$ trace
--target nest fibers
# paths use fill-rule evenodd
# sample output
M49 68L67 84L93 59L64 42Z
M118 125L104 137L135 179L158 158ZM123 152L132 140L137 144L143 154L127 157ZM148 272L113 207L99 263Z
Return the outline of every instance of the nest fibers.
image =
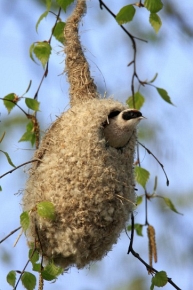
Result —
M23 200L24 210L31 210L41 201L51 201L55 207L56 219L52 221L40 217L35 210L31 212L31 226L27 233L28 242L34 242L35 236L37 240L37 231L41 246L39 250L43 256L64 268L75 265L80 269L92 261L99 260L110 250L124 228L126 222L133 208L135 201L133 170L133 157L136 138L135 131L126 147L120 150L108 146L104 137L103 126L110 112L127 109L121 103L109 99L93 99L82 104L76 105L60 116L48 131L43 139L40 148L35 152L35 157L42 160L36 162L31 169Z

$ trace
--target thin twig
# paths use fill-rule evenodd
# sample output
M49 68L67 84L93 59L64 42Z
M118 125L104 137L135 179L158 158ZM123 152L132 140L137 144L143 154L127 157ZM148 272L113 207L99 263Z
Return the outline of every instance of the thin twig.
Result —
M99 5L102 10L103 8L104 7L116 20L116 16L108 7L102 0L99 0ZM127 31L123 25L120 25L120 26L124 31L130 38L134 38L136 39L147 43L147 41L143 39L133 36L130 32Z
M158 159L146 146L141 143L142 142L137 141L147 152L149 154L153 156L154 158L158 163L161 167L163 171L166 178L166 185L169 186L169 180L163 165Z
M130 242L127 254L129 254L131 251L133 246L134 236L134 216L132 212L131 217L131 235Z
M8 171L2 175L1 174L0 179L8 174L9 174L13 172L19 168L30 163L37 161L39 161L39 159L35 159L31 160L17 166L9 171Z
M37 99L38 98L38 94L44 79L45 78L47 77L48 73L49 60L46 65L46 67L42 77L40 83L36 92L34 96L34 99ZM51 40L53 36L54 30L59 19L60 18L61 8L59 8L58 13L56 16L56 20L51 33L50 37L48 41L49 45L51 42Z
M148 225L149 224L148 219L148 197L147 199L148 195L147 190L145 186L144 190L145 194L145 225ZM137 149L137 162L139 166L140 167L141 167L140 156L139 147L139 143L137 139L137 147L136 145Z
M139 41L148 42L145 40L134 36L129 32L127 31L123 25L120 25L120 26L129 37L132 43L133 49L133 59L128 65L128 66L132 64L133 64L133 72L131 82L131 87L133 102L133 106L135 109L135 101L134 94L135 96L134 81L136 77L138 81L141 85L144 85L144 82L141 81L138 76L136 69L136 55L137 51L136 40L141 40ZM116 20L116 16L102 0L99 0L99 4L101 9L104 7Z
M21 226L12 231L5 237L1 240L0 239L0 244L3 242L12 235L20 229L21 229Z
M16 101L11 100L4 98L0 98L1 100L10 102L14 104L16 105L14 106L16 106L28 117L29 114L27 113L18 105ZM18 100L19 100L19 99L18 98Z
M43 249L39 234L38 228L36 222L35 224L35 233L37 234L37 238L40 245L41 255L42 255L41 260L41 271L43 268Z
M18 242L24 231L23 230L22 228L13 246L14 248L16 246Z
M131 254L130 253L136 258L144 265L145 265L146 268L148 272L154 273L158 273L158 269L157 271L156 269L152 267L142 259L138 253L134 251L133 247L134 235L134 216L132 213L131 220L131 235L130 242L127 254ZM171 278L167 278L169 284L171 284L174 288L178 290L183 290L177 286L172 280Z
M16 290L19 283L23 274L24 274L25 270L27 267L30 261L30 260L33 256L35 252L36 248L34 247L33 251L28 260L26 264L21 272L21 273L14 288L12 289L15 290Z

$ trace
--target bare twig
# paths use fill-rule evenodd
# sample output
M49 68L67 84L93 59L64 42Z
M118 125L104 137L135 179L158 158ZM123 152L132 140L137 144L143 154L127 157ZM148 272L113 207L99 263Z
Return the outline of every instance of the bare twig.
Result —
M20 229L21 229L21 226L12 231L5 237L1 240L0 239L0 244L3 242L12 235Z
M12 173L13 172L19 168L23 166L36 161L41 161L38 159L35 159L28 161L19 165L12 169L8 171L2 175L1 174L0 179L8 174Z
M16 290L19 283L23 274L24 274L25 270L27 267L30 261L30 260L33 256L36 250L35 246L34 248L31 255L30 256L30 257L27 262L20 274L20 275L14 288L12 289L15 290Z
M144 190L145 194L145 225L148 225L149 224L148 219L148 197L147 199L148 195L147 190L145 186ZM139 143L137 139L137 146L136 144L137 150L137 162L139 166L140 168L141 166L140 158L139 149Z
M166 185L169 186L169 180L163 165L158 159L146 146L141 143L142 142L137 141L138 143L139 144L146 150L148 154L152 155L154 158L158 163L161 167L163 171L166 178Z
M17 244L24 231L23 230L22 228L15 242L14 243L13 247L15 247Z
M157 271L156 269L152 267L142 259L138 253L134 251L133 247L134 235L134 216L132 213L131 220L132 227L131 230L131 235L130 242L127 254L131 254L130 253L136 258L144 265L145 265L146 268L148 272L154 273L158 273L158 269ZM166 278L168 279L168 283L172 285L175 289L180 290L182 289L180 288L173 282L171 278Z

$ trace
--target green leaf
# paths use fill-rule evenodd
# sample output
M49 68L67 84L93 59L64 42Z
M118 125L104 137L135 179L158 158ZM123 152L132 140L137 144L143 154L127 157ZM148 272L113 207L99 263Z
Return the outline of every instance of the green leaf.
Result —
M152 83L157 79L158 73L156 73L152 80L148 82L151 83Z
M40 23L48 14L51 7L51 0L46 0L46 11L42 14L41 15L38 20L36 24L36 32L38 29L38 27Z
M154 185L153 192L155 192L157 188L158 178L156 175L155 178Z
M55 208L53 204L54 203L52 203L48 201L43 201L37 204L37 211L40 216L44 218L51 219L49 220L54 220L55 218Z
M163 5L164 4L160 1L162 0L145 0L144 5L147 9L148 10L152 13L156 13L162 9Z
M143 228L144 225L140 224L135 224L134 226L135 232L136 230L137 235L142 236L143 236L142 232ZM129 231L131 231L132 226L130 224L127 229Z
M0 185L0 191L2 191L2 187Z
M16 167L13 163L8 153L2 150L0 150L0 152L2 152L6 157L8 162L12 167Z
M35 262L33 265L33 271L39 272L40 274L42 267L40 263L38 263L36 264Z
M146 170L146 169L136 166L134 170L136 182L140 184L144 189L145 187L150 175L149 171Z
M152 26L154 29L157 34L162 24L162 22L159 16L155 13L150 13L149 21Z
M44 42L38 42L35 44L33 48L33 52L38 59L42 64L42 65L45 69L45 66L47 63L49 59L51 53L51 49L52 49L50 45L47 41L42 41Z
M29 84L25 92L22 96L24 96L29 90L31 86L32 82L32 80L30 80Z
M142 196L137 196L137 198L136 202L137 206L141 204L143 200L143 196L141 195Z
M36 285L36 278L32 273L28 272L24 272L24 273L21 278L22 283L24 287L28 290L34 290Z
M2 99L4 100L4 104L8 111L9 114L13 108L14 108L16 103L18 99L17 95L15 93L11 93L7 95Z
M153 290L154 288L154 284L152 283L150 287L150 290Z
M27 124L26 128L26 132L23 135L19 141L20 142L28 141L31 142L32 146L34 145L36 138L34 131L34 125L32 121L31 121Z
M164 100L170 104L174 105L172 104L174 103L172 103L170 98L166 90L165 90L161 88L156 87L157 90L159 94L163 99Z
M37 64L38 64L35 60L33 56L33 52L35 47L35 43L33 43L30 47L29 51L30 55L30 57L32 60L33 61Z
M0 144L2 142L5 136L5 132L4 131L1 138L0 136Z
M29 98L25 98L25 102L28 108L29 108L35 111L39 111L39 106L40 104L37 100Z
M64 44L64 39L65 41L64 36L64 31L65 23L61 21L59 21L54 28L53 34L56 39L63 44Z
M47 14L48 16L49 10L46 10L45 12L41 14L36 24L36 31L38 31L38 27L41 21L45 18L46 18Z
M9 284L14 287L15 286L16 278L16 272L14 271L10 271L7 275L6 279Z
M29 213L27 211L23 212L20 216L20 223L24 231L26 231L28 229L30 222Z
M142 232L143 228L143 225L139 224L135 224L135 228L137 235L142 236L143 236Z
M164 201L169 208L173 211L178 214L183 215L182 213L178 212L174 205L170 199L166 197L163 197Z
M33 266L39 259L39 254L37 250L34 251L34 249L30 249L28 255L29 258Z
M66 1L62 0L56 0L56 1L61 8L66 12L67 7L72 3L75 1L73 0L64 0Z
M61 275L59 274L63 273L64 269L55 265L56 264L51 263L49 264L43 269L42 274L43 279L50 281L56 279L58 275Z
M165 271L159 271L161 272L157 272L153 278L152 276L152 283L153 285L158 287L162 287L166 285L168 281L167 274Z
M135 103L135 109L139 110L143 105L145 100L145 98L138 92L137 91L134 95ZM131 95L127 100L126 102L129 107L129 108L133 108L133 98Z
M116 19L119 25L121 25L128 22L132 21L133 18L135 14L135 9L133 5L128 5L121 8L121 9L116 16Z

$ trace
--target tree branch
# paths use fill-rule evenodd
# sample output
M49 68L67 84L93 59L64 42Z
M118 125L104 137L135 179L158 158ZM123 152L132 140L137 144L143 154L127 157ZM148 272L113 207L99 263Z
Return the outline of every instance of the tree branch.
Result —
M0 244L3 242L12 235L20 229L21 229L21 226L12 231L5 237L1 240L0 239Z
M138 143L139 144L146 150L148 154L152 155L154 158L158 163L161 167L163 171L166 178L166 185L169 186L169 180L163 165L158 159L146 146L141 143L142 142L137 141Z
M8 174L9 174L13 172L19 168L23 166L36 161L41 161L38 159L33 159L35 160L31 160L19 165L16 167L8 171L2 175L1 174L0 179Z
M158 269L157 271L156 269L152 267L142 259L138 253L134 251L133 247L134 235L134 216L132 213L131 218L131 235L130 242L127 254L131 254L130 253L142 263L146 268L148 272L154 273L158 273ZM180 290L182 289L180 288L173 282L171 278L166 278L168 279L168 283L172 285L175 289Z

